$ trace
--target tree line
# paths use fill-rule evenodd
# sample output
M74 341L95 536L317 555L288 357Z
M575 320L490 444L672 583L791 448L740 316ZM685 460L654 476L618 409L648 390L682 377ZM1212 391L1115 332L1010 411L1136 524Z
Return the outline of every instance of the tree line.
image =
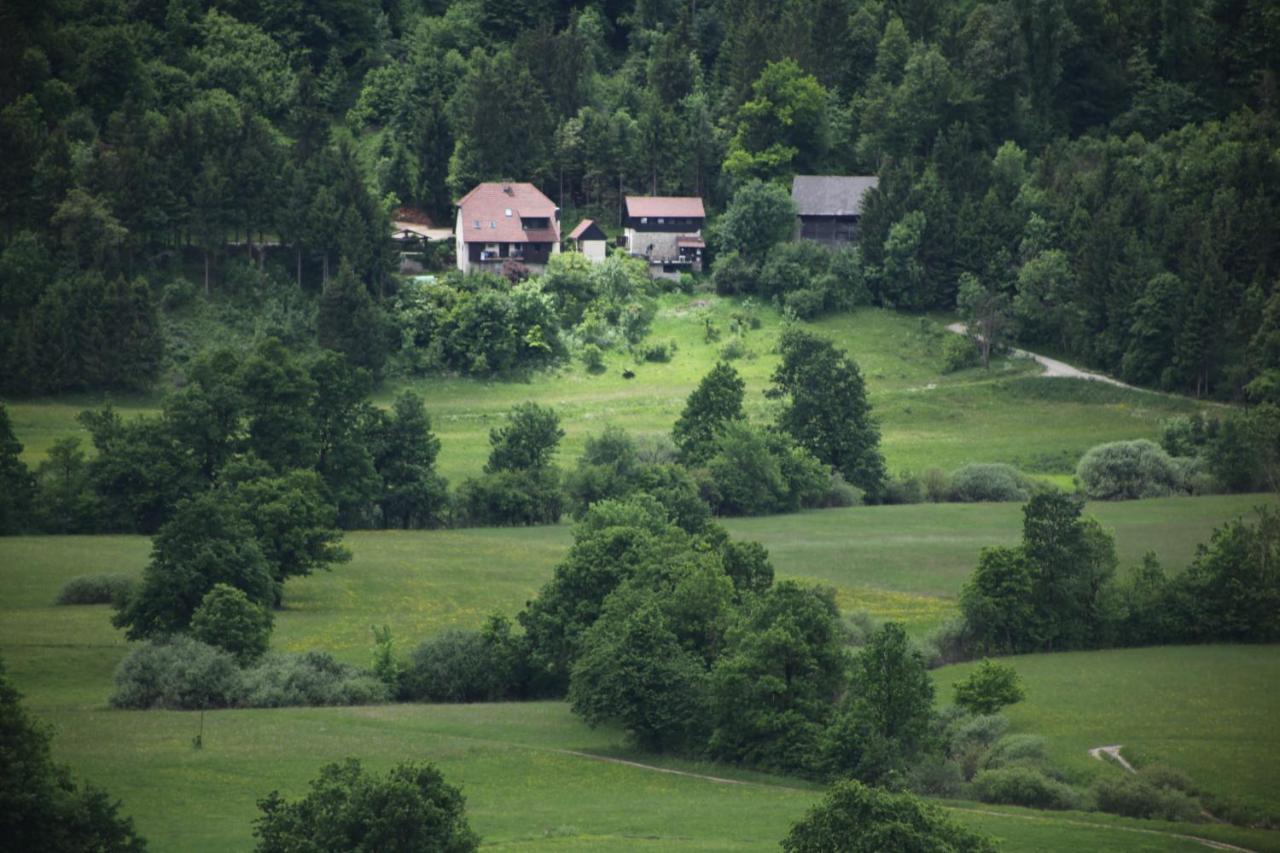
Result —
M754 181L783 190L796 173L877 174L881 185L866 198L858 253L836 259L780 257L773 268L734 264L743 248L724 227L709 248L743 290L787 297L802 315L842 305L819 280L832 274L872 301L910 310L955 309L965 288L1016 323L1019 340L1054 347L1135 382L1192 394L1275 400L1277 270L1273 20L1260 0L1184 0L1175 4L1095 6L1024 0L798 0L782 5L754 0L582 4L342 0L304 11L295 0L259 4L220 0L145 5L58 0L7 5L0 37L0 239L6 376L59 378L12 385L10 392L147 382L155 355L150 312L167 277L190 276L207 290L219 286L237 255L317 292L345 260L375 301L394 291L387 241L389 210L408 203L450 222L452 201L481 179L532 179L567 211L584 211L613 227L625 193L699 194L732 221L731 201Z

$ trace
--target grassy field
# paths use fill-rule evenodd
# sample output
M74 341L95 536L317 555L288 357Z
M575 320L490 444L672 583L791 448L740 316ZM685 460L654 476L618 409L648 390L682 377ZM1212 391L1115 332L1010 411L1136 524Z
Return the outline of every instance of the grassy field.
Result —
M1121 744L1125 756L1136 763L1164 763L1184 770L1206 791L1280 814L1280 688L1280 646L1201 646L1019 656L1010 659L1026 685L1027 700L1006 710L1015 730L1045 735L1053 761L1083 776L1122 772L1087 756L1091 747ZM953 684L969 673L972 663L934 671L939 696L950 701Z
M939 322L871 308L826 318L813 326L853 354L866 376L873 410L882 423L883 449L891 471L920 471L933 466L951 469L967 462L1010 462L1040 474L1070 475L1081 452L1102 441L1156 436L1162 419L1196 410L1196 402L1075 380L1036 379L1037 367L1026 359L996 360L990 372L976 369L945 375L940 372ZM554 406L561 415L566 433L561 462L571 465L588 437L612 422L639 435L666 435L692 389L714 363L729 334L733 314L744 311L741 301L706 295L664 297L649 340L676 342L678 349L670 363L637 365L626 353L610 353L606 372L592 376L578 362L516 382L441 378L389 383L377 393L377 403L387 404L398 387L410 386L423 395L442 443L439 468L454 483L479 471L488 455L487 433L513 405L530 399ZM73 434L88 437L74 420L78 411L107 401L102 395L81 395L7 402L28 464L38 463L56 438ZM746 356L734 362L747 383L747 410L755 419L771 418L771 403L762 396L778 357L773 352L783 320L770 306L750 308L762 326L745 334ZM108 399L125 414L155 412L159 395L114 396ZM703 333L708 320L724 332L721 342L707 343ZM632 380L621 378L626 367L636 372Z
M196 713L107 711L112 672L126 648L105 607L52 607L57 588L71 575L100 571L140 572L148 556L146 538L118 537L17 537L0 539L0 655L35 713L54 724L57 757L119 796L158 850L228 850L248 847L256 799L274 788L298 795L323 763L355 754L379 770L407 757L432 760L465 789L474 825L491 847L516 850L585 849L770 850L821 793L811 785L713 766L659 760L666 767L750 782L731 785L604 762L592 755L656 761L634 752L616 730L586 728L560 703L209 712L205 720L204 750L192 749ZM1055 759L1079 774L1109 772L1083 755L1089 746L1120 742L1134 755L1178 765L1215 793L1269 805L1277 788L1275 718L1280 649L1273 647L1204 647L1016 658L1030 697L1011 712L1016 729L1046 734ZM475 626L492 610L512 614L539 588L570 541L570 527L357 534L348 537L354 560L331 573L291 582L273 641L281 649L325 648L354 663L369 662L371 624L391 624L402 650L444 626ZM917 634L953 611L953 598L982 545L1017 541L1020 519L1018 505L855 508L730 522L734 535L766 542L781 576L819 580L837 586L843 606L908 620ZM1132 830L1191 831L1257 849L1280 850L1275 834L1221 827L1162 826L1092 814L1057 815L958 803L956 818L1003 839L1007 850L1203 850L1193 842ZM1243 497L1096 504L1089 509L1114 530L1126 560L1152 547L1169 566L1182 566L1213 525L1250 507L1258 499ZM944 701L963 666L936 673Z

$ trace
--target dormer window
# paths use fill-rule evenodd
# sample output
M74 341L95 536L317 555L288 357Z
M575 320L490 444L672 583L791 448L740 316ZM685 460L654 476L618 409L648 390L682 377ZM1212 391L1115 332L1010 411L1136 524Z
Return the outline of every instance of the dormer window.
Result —
M509 218L512 216L512 209L508 208L509 209L505 209L505 216Z
M482 228L482 224L480 220L474 220L474 226L477 230L478 229Z
M490 224L490 228L492 229L496 229L496 221L491 221Z

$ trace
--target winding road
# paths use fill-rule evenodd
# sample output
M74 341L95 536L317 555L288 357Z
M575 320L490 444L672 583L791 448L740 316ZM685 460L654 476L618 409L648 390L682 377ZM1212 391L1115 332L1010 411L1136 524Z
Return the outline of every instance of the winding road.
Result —
M1084 371L1058 360L1017 348L1010 348L1013 356L1031 358L1046 369L1042 376L1048 378L1074 378L1107 383L1118 387L1141 390L1106 375ZM958 322L947 325L947 330L959 334L967 334L967 326L963 323Z

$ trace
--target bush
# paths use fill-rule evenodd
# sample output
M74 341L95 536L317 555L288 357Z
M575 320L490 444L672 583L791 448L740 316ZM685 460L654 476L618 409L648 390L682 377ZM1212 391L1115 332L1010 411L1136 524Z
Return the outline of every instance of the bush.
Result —
M501 470L464 481L458 492L458 507L464 521L472 525L527 525L558 523L562 509L562 497L558 474L554 469L532 469L525 471Z
M847 482L840 472L834 472L830 478L828 489L822 505L828 507L850 507L862 505L865 495L863 490Z
M882 851L949 851L953 853L987 853L995 850L991 841L953 823L939 808L907 794L896 794L868 787L852 780L833 785L827 797L794 826L781 844L785 853L876 853Z
M949 473L942 469L934 467L924 471L920 478L925 499L930 502L946 502L949 498L951 487L951 477Z
M984 769L994 769L1016 765L1040 764L1045 758L1045 740L1042 736L1027 734L1015 734L1002 737L990 748L983 760Z
M243 693L242 675L231 653L180 634L168 641L150 641L136 647L122 660L115 673L115 690L108 702L115 708L187 710L229 707L238 704Z
M924 498L923 486L918 478L908 473L901 473L896 476L885 481L884 503L893 505L904 504L914 504L922 502Z
M807 287L787 293L783 297L783 305L801 319L806 320L811 320L819 316L825 311L827 304L826 294L817 287Z
M912 791L919 794L940 797L959 797L965 780L960 766L957 762L936 754L927 754L908 769L906 776L906 785Z
M1016 805L1034 808L1059 810L1083 808L1084 802L1079 793L1068 785L1049 778L1040 771L1029 767L1012 766L980 771L974 779L974 791L979 800L989 803Z
M1159 787L1137 776L1127 773L1122 776L1097 780L1092 789L1099 810L1133 818L1160 819L1171 821L1193 821L1199 817L1201 810L1199 803L1183 791Z
M922 644L922 651L930 668L934 668L971 659L971 651L972 639L967 621L962 617L956 617L941 624L926 637Z
M974 341L963 335L949 335L943 342L942 353L943 373L951 373L978 366L981 362L980 351Z
M740 336L735 335L721 347L719 354L719 358L724 361L733 361L744 357L750 353L744 341Z
M434 702L486 702L509 698L513 692L511 681L517 666L509 651L496 646L481 631L449 630L421 643L412 653L402 680L404 697L411 700Z
M322 767L319 778L313 781L308 795L295 803L286 802L275 790L258 802L263 815L255 822L254 834L258 839L256 853L285 853L291 851L377 850L392 853L468 853L477 849L480 839L470 828L465 816L465 802L458 789L446 783L437 769L429 764L404 763L393 768L384 779L366 774L356 759Z
M1028 479L1009 464L968 464L951 473L950 499L959 502L991 502L1026 501L1033 491Z
M224 584L216 584L204 597L192 617L191 632L194 638L209 645L221 648L232 654L241 665L249 664L267 651L272 627L272 615L267 609L250 601L243 591Z
M657 363L665 363L671 360L678 348L677 343L673 340L665 343L653 343L636 348L636 354L638 361Z
M602 349L595 343L588 343L582 347L581 358L584 366L589 373L596 374L603 372L605 369L604 354Z
M1079 462L1076 475L1086 495L1091 499L1118 500L1166 496L1186 489L1177 465L1159 446L1148 440L1109 442L1091 448Z
M275 653L265 656L257 666L243 673L244 686L240 704L244 707L335 706L377 704L385 702L390 698L387 686L366 670L337 662L329 653L313 651L300 654Z
M955 704L977 714L992 714L1004 707L1021 701L1025 696L1016 671L1012 666L985 660L966 679L955 684Z
M134 579L128 575L116 573L77 576L70 579L62 586L55 601L56 605L81 605L104 604L122 605L128 598L134 586Z

